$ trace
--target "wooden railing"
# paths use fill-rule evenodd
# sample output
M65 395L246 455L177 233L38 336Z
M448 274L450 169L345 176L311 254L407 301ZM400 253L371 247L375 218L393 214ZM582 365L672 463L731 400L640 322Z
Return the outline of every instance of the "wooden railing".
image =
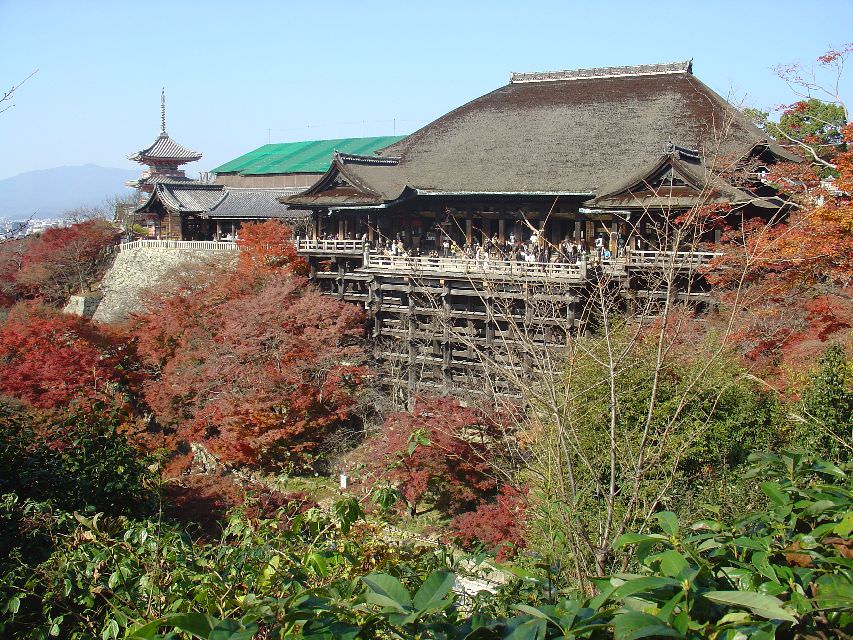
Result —
M136 240L134 241L121 243L115 246L118 252L142 248L178 249L191 250L224 251L238 251L238 245L233 242L203 241L149 240Z
M674 252L670 251L632 251L628 257L628 264L631 266L649 266L658 267L667 266L673 264L679 267L691 267L708 265L716 258L721 256L722 253L693 251Z
M499 260L480 260L465 258L452 258L389 256L371 252L365 267L384 270L423 274L434 274L443 273L510 276L519 277L548 277L558 279L584 279L586 275L586 263L582 261L575 264L559 263L534 263Z
M319 252L360 254L363 252L365 243L359 239L346 239L342 240L332 239L315 239L301 238L297 237L294 242L298 251L305 252Z

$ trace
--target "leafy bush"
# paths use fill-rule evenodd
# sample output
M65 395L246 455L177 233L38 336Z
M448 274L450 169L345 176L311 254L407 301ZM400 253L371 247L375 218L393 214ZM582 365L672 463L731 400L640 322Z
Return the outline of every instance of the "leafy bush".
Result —
M138 452L123 432L117 413L102 405L97 405L91 410L72 410L63 414L40 414L28 409L0 401L0 493L14 493L23 500L46 501L64 511L86 510L128 515L144 513L150 506L152 495L150 488L152 473L147 467L152 461Z
M828 348L820 358L818 371L813 375L803 393L802 400L805 422L798 434L802 444L811 450L818 451L828 459L839 460L849 460L853 451L853 390L851 390L851 377L850 366L843 348L839 344Z
M497 488L490 464L496 454L488 445L487 423L475 410L460 406L456 400L445 398L419 398L411 413L394 413L387 417L379 434L364 445L371 453L374 470L392 484L397 486L412 515L425 503L447 515L455 515L494 495Z
M179 528L156 519L138 521L103 516L72 518L43 504L25 503L22 507L54 522L66 522L63 532L47 531L55 550L49 557L34 566L14 565L0 576L0 637L43 638L52 635L67 638L117 638L141 619L158 621L131 637L152 637L153 631L167 623L195 631L214 619L229 619L221 629L258 628L258 619L267 629L288 624L289 602L311 607L313 593L345 601L359 590L358 577L374 570L386 571L412 585L445 563L441 555L383 542L376 528L357 522L362 514L356 504L341 504L330 517L313 508L298 514L287 508L273 519L252 521L238 511L231 517L220 539L213 543L195 542ZM252 638L252 634L233 636L224 633L216 637Z
M514 556L518 550L526 546L525 531L525 519L527 503L526 488L520 490L504 484L494 502L480 505L476 510L461 514L453 519L451 527L455 538L467 549L480 542L488 550L497 554L497 559L501 561Z
M526 574L521 588L511 585L502 589L516 599L506 604L484 593L469 601L446 556L383 543L377 530L356 520L362 515L354 501L336 506L332 518L312 509L293 518L289 527L276 520L252 522L239 515L232 518L218 545L195 544L178 530L154 521L133 522L122 519L79 518L71 533L61 536L56 553L32 570L7 571L0 582L0 601L6 604L0 633L25 638L45 637L49 633L69 638L124 636L148 640L186 636L211 639L286 638L372 638L525 639L576 638L628 640L665 637L724 640L846 637L853 625L853 570L850 563L853 493L853 468L837 466L796 453L753 455L753 474L770 502L768 508L728 521L700 521L681 528L673 512L657 512L655 529L621 535L617 545L634 549L634 571L595 580L595 596L556 592L553 581Z

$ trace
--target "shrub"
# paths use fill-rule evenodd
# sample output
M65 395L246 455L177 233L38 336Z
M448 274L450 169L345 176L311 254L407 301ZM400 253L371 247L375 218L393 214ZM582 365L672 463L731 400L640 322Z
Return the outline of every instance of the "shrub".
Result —
M373 453L372 461L374 468L384 479L397 486L412 515L416 515L424 502L448 515L458 514L495 494L497 487L492 470L491 461L496 453L490 448L486 421L474 410L460 406L457 401L446 398L419 398L411 413L394 413L387 417L378 436L367 442L365 446Z
M525 530L525 515L527 503L527 492L526 488L520 490L504 484L494 502L480 505L474 511L461 514L453 519L451 527L454 536L464 547L469 548L480 542L487 550L496 553L499 562L515 556L518 549L526 547Z

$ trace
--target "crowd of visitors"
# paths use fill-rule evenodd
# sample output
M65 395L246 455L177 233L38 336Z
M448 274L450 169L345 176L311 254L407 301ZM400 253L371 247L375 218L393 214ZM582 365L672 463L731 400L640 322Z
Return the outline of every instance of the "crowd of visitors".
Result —
M606 260L616 257L623 257L627 250L627 240L623 235L619 235L616 242L616 256L610 249L609 239L599 234L592 243L565 237L559 244L555 245L547 241L534 231L526 242L512 232L502 241L496 233L490 237L486 236L482 242L459 244L446 235L434 243L436 247L423 251L419 246L407 246L399 233L395 239L384 237L371 243L371 249L386 256L474 259L487 265L489 261L504 261L545 264L553 263L564 264L575 264L582 260ZM322 240L355 240L351 233L344 236L323 234ZM360 238L364 243L368 242L367 233Z

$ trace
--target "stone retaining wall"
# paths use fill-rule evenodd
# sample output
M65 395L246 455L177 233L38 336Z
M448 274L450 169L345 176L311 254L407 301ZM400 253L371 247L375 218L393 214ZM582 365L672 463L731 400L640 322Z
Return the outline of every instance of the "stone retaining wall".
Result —
M203 265L236 265L237 252L228 252L153 248L145 247L122 251L116 254L114 262L106 274L101 284L102 299L93 316L93 320L100 322L119 322L129 317L131 313L145 311L144 292L169 283L181 272L189 272Z

